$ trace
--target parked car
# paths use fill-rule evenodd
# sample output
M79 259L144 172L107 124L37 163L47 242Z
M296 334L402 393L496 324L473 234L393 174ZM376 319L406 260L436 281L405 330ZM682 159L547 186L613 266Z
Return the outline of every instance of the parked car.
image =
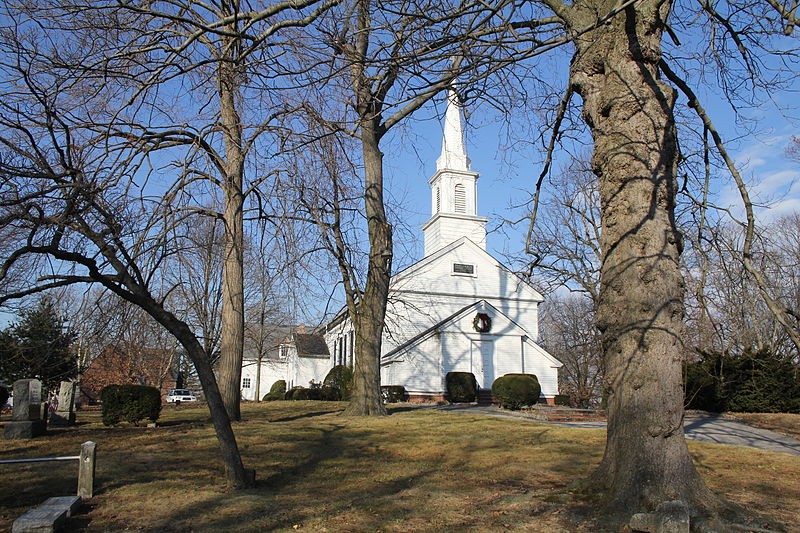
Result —
M174 389L169 392L166 399L167 403L173 403L178 405L182 402L192 402L197 401L197 397L192 394L188 389Z

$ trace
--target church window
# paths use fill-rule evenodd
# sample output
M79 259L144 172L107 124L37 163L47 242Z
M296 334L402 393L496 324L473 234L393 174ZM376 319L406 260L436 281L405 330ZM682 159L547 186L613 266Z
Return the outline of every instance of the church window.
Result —
M349 345L350 349L349 354L349 358L350 364L352 364L354 351L354 330L351 330L349 334L350 339L350 343Z
M454 192L455 212L458 213L466 213L466 190L463 184L456 184Z
M475 273L475 265L469 264L457 263L453 263L453 274L474 275Z
M286 361L288 357L289 347L286 345L280 345L279 348L279 361Z

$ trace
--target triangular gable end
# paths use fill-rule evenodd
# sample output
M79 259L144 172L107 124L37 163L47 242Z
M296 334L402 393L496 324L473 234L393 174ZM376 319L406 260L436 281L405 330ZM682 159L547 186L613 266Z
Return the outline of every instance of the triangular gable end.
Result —
M403 354L438 332L452 331L453 327L458 325L460 321L474 313L488 313L492 318L492 330L497 331L502 331L502 335L523 336L528 337L527 331L497 308L483 299L465 307L419 334L386 354L381 359L381 364L384 365L403 360ZM540 347L533 343L536 348L553 360L555 360ZM475 331L465 331L465 333L479 334Z
M498 273L502 280L497 282L502 286L512 288L516 298L529 301L540 302L544 300L543 296L531 285L505 266L492 255L466 237L462 237L392 276L391 290L399 291L412 290L429 271L433 277L438 277L445 270L449 273L453 266L454 259L458 258L460 262L471 262L477 264L478 276L485 276L484 269L490 269Z

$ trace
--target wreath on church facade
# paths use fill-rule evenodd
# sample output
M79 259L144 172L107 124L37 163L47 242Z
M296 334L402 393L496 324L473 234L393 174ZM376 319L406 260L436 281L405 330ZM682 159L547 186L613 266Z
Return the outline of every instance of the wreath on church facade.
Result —
M486 333L490 331L491 327L491 318L488 314L484 313L478 313L475 317L473 321L473 326L476 332L482 333Z

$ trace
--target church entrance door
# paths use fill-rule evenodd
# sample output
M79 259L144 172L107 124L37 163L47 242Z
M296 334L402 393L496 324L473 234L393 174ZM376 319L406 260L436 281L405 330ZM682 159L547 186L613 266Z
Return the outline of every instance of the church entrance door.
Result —
M472 351L473 373L479 385L482 389L490 389L495 377L494 346L494 340L472 340Z

